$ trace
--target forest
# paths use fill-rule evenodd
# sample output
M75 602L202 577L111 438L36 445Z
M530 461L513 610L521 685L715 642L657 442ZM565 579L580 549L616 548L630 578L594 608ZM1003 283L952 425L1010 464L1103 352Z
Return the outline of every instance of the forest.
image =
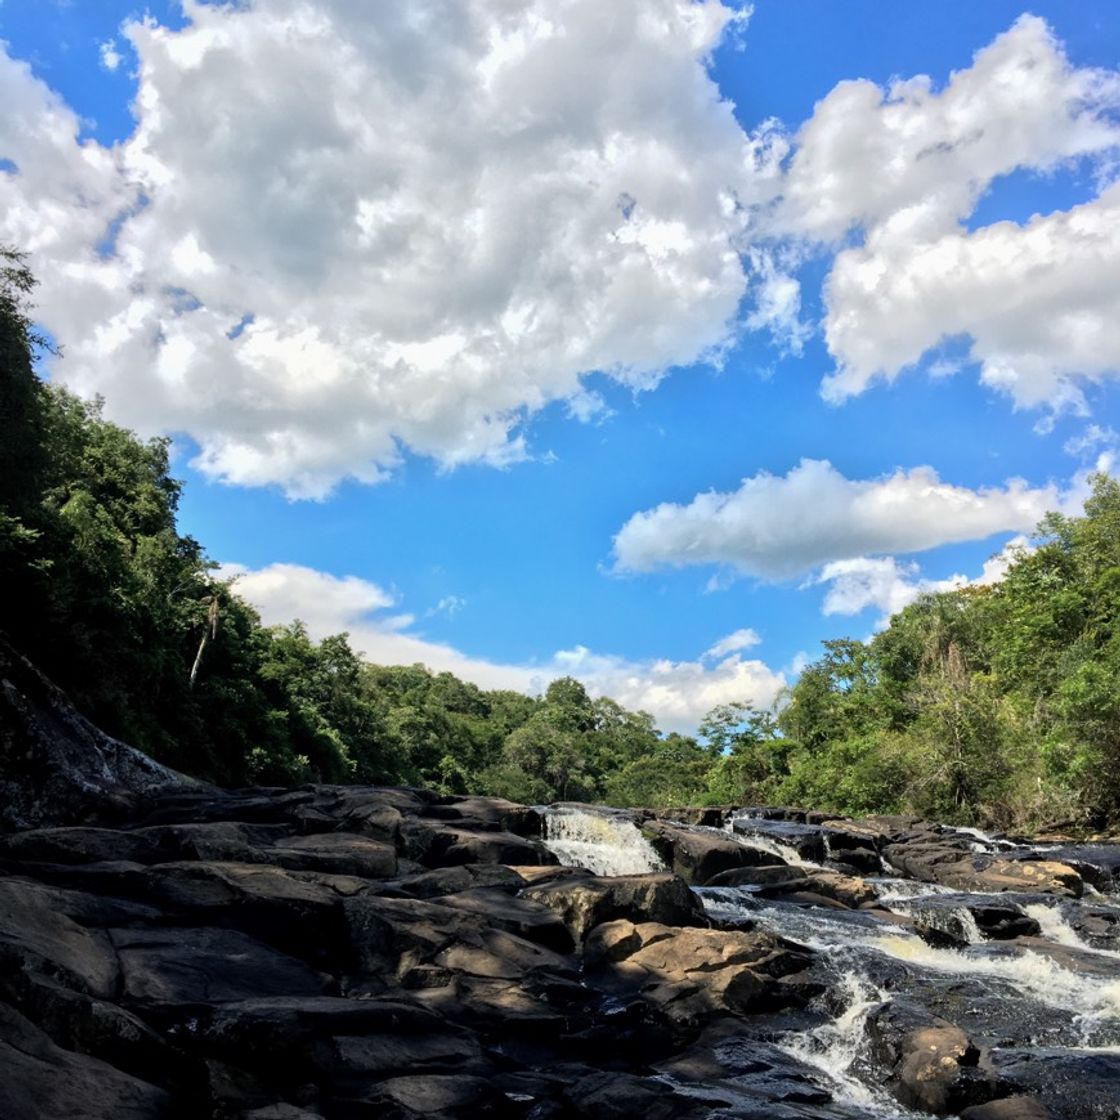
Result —
M446 792L490 793L530 803L583 799L616 805L799 804L846 813L903 812L1012 830L1047 826L1098 827L1120 815L1120 484L1097 474L1082 516L1049 515L1000 584L922 596L869 641L830 641L769 712L738 703L711 711L694 737L661 733L649 716L588 693L574 678L556 679L539 697L489 690L423 667L365 664L342 633L315 643L300 622L266 628L197 541L178 532L176 513L182 484L172 477L168 439L143 440L103 418L100 401L86 401L37 375L37 360L51 343L36 332L33 316L34 279L19 253L0 252L0 573L6 593L3 629L11 643L69 692L82 711L103 729L182 771L230 786L308 782L418 784Z

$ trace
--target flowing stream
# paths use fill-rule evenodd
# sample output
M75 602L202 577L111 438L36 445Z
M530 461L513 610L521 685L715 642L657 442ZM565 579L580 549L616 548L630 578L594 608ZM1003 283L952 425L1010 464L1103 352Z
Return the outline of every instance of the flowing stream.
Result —
M799 905L758 894L756 887L694 887L710 917L723 924L759 927L815 951L814 970L827 988L828 1017L800 1029L781 1030L771 1041L807 1069L837 1105L855 1115L892 1120L925 1115L904 1109L889 1095L869 1053L868 1020L886 1002L903 999L957 1025L995 1055L1037 1047L1048 1061L1085 1060L1120 1052L1120 895L1091 891L1081 901L1010 892L987 896L887 874L865 878L877 895L878 912ZM620 816L556 808L546 814L546 842L562 861L603 874L630 874L663 869L662 862L634 825ZM734 832L730 825L720 833L808 873L828 867L831 852L822 844L823 864L805 855L804 838L791 840L780 826L751 835ZM997 906L1037 925L1037 933L1009 940L992 940L982 931L975 916L983 906ZM1015 845L974 830L963 830L972 849L1015 853ZM953 945L919 935L922 924L953 931ZM1086 930L1115 930L1104 942Z

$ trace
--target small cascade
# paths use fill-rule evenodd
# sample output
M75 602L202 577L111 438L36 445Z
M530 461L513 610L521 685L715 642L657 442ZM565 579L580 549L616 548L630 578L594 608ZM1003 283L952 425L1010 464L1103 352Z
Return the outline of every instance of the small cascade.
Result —
M1070 924L1058 906L1045 903L1029 903L1022 906L1023 912L1039 923L1041 935L1045 938L1063 946L1109 958L1120 960L1120 952L1113 950L1095 947L1083 938Z
M914 1117L915 1113L901 1109L885 1090L868 1085L855 1073L869 1046L865 1027L871 1011L889 1000L889 994L876 987L857 971L845 968L838 979L837 988L846 1008L836 1018L809 1031L787 1035L778 1042L779 1049L824 1075L825 1085L836 1102L859 1107L864 1115L885 1118Z
M616 876L651 873L665 870L665 865L651 845L632 822L621 816L595 813L572 807L550 807L544 810L543 839L546 847L556 855L561 865L582 868L600 876Z
M743 833L735 830L734 826L735 820L764 820L758 813L740 811L728 818L721 831L746 847L773 855L778 863L783 863L808 870L824 870L823 865L802 857L795 847L772 836L755 833Z
M958 893L954 888L918 880L887 877L871 877L866 880L876 892L879 902L891 909L894 904L937 895Z

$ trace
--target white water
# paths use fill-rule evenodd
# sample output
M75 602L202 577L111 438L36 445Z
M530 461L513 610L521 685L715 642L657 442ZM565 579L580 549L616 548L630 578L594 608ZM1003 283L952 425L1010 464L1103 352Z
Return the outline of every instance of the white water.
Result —
M735 819L763 819L756 815L746 814L737 814L728 819L722 830L743 846L773 855L778 862L808 870L825 870L824 865L802 858L795 848L771 837L757 834L744 834L735 831L733 825Z
M1075 973L1040 953L986 941L961 950L932 948L910 930L885 928L882 922L865 913L799 909L760 900L744 901L734 890L707 888L699 891L706 909L715 917L726 919L747 918L776 934L843 961L846 971L853 964L853 953L874 952L920 970L1005 985L1018 995L1073 1014L1084 1044L1111 1044L1120 1041L1120 971L1116 980Z
M904 902L936 895L960 893L953 888L937 884L898 878L881 877L883 878L867 878L867 882L875 891L880 902L891 909L893 903Z
M621 817L591 813L577 808L547 808L544 817L544 843L557 857L561 865L579 867L601 876L616 876L648 873L665 870L665 865L651 845L633 823Z
M824 1074L827 1088L837 1102L871 1110L869 1114L883 1118L911 1118L920 1114L901 1109L884 1089L867 1085L852 1070L867 1047L866 1022L872 1011L890 998L888 993L873 986L867 978L854 971L844 971L839 978L839 990L845 1001L845 1010L836 1018L810 1031L787 1035L777 1043L778 1048L797 1060Z
M1024 913L1038 922L1042 936L1061 945L1105 957L1120 960L1120 952L1096 947L1085 941L1069 923L1058 907L1044 903L1032 903L1022 906Z

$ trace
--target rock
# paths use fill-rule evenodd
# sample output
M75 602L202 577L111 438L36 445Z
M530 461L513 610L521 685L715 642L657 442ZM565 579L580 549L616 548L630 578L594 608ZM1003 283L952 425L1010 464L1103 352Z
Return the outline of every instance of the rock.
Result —
M622 918L637 922L650 921L668 925L708 925L702 905L681 878L670 874L656 874L605 878L588 876L528 887L521 894L522 898L546 907L561 917L577 943L581 942L589 931L601 923Z
M556 857L540 842L524 838L508 832L494 830L478 831L451 825L429 818L414 818L401 824L401 853L429 868L451 867L464 864L489 863L512 865L547 865L557 863Z
M497 887L513 893L525 886L529 880L527 876L538 874L545 876L564 873L578 874L576 870L555 867L515 868L498 864L467 864L427 871L398 880L392 885L403 894L418 898L434 898L479 887Z
M743 887L748 886L772 886L780 884L805 881L805 869L782 864L767 864L759 866L738 868L719 873L707 881L707 886Z
M7 1120L162 1120L173 1115L170 1096L158 1087L123 1072L96 1058L71 1052L56 1045L41 1031L11 1008L0 1003L0 1115Z
M805 900L823 899L851 909L875 901L877 897L873 888L862 879L836 872L820 870L802 873L800 877L781 880L761 887L756 893L761 897L778 898L788 901L795 901L795 895L800 895Z
M445 1022L430 1011L403 1000L283 997L223 1004L182 1020L171 1032L177 1037L190 1040L193 1046L247 1070L283 1099L295 1100L306 1083L327 1083L333 1096L342 1098L367 1096L379 1082L402 1072L472 1074L480 1068L480 1046L468 1031Z
M660 821L648 821L642 827L642 832L671 870L687 882L697 885L706 885L721 872L773 862L773 857L764 852L748 847L725 834L681 827Z
M967 1108L960 1115L960 1120L1053 1120L1052 1114L1034 1097L1018 1095Z
M786 819L778 820L747 818L734 818L731 824L735 833L748 839L752 838L788 849L798 858L818 862L823 861L826 855L824 835L819 826L800 823Z
M729 807L675 807L655 810L651 815L652 819L668 822L719 829L723 828L728 815L731 811Z
M379 1084L374 1099L380 1107L377 1115L388 1120L410 1120L414 1118L461 1118L511 1116L510 1102L484 1078L441 1075L414 1075L391 1078Z
M622 990L638 991L663 1009L672 1019L694 1022L718 1012L747 1013L779 1005L777 979L806 967L809 958L781 944L767 933L671 927L652 922L638 923L620 919L598 926L588 938L584 954L589 968L607 971L612 985Z
M427 817L445 820L472 821L491 826L494 830L507 832L524 837L540 837L542 821L540 813L535 809L500 798L472 796L452 796L441 799L437 804L426 807L424 813Z
M995 893L1010 891L1049 894L1065 897L1080 897L1084 888L1081 876L1072 867L1055 861L1039 860L1016 860L979 853L969 853L965 842L958 838L895 842L885 846L884 856L892 866L914 878L947 886L956 890Z
M334 832L286 839L263 853L268 860L290 870L304 870L377 879L390 878L397 873L398 865L396 849L391 845L356 833Z
M1033 1048L1000 1050L993 1055L999 1073L1017 1086L1018 1091L1030 1094L1045 1108L1049 1120L1115 1120L1120 1108L1120 1053L1109 1051L1046 1050Z
M913 901L906 906L906 912L911 917L918 932L935 944L967 945L983 938L1002 940L1025 936L1036 936L1039 932L1038 922L1028 916L1017 906L967 894L929 895Z
M408 987L448 982L454 972L517 980L530 970L544 967L564 969L565 958L542 946L489 923L487 914L428 901L362 896L345 901L342 907L347 933L346 966L356 978L396 979ZM536 932L550 942L568 936L566 930L558 926L547 912L541 909L542 921ZM527 923L526 911L506 920L514 926Z
M130 1005L150 1008L173 1005L213 1003L267 996L321 995L323 986L320 975L299 960L278 952L236 930L205 928L112 930L110 936L119 960L123 978L121 998Z
M24 880L0 880L0 973L35 972L56 979L66 986L99 998L112 998L120 979L117 958L108 936L103 931L88 929L66 914L69 893Z
M44 826L69 825L115 821L133 813L146 797L160 790L206 789L204 785L163 766L146 755L104 734L75 710L66 696L0 636L0 831Z
M895 1000L882 1005L870 1015L867 1027L875 1053L892 1072L892 1086L895 1096L904 1106L938 1114L959 1113L962 1109L1010 1095L1017 1086L993 1071L989 1053L975 1046L960 1028L908 1002Z

